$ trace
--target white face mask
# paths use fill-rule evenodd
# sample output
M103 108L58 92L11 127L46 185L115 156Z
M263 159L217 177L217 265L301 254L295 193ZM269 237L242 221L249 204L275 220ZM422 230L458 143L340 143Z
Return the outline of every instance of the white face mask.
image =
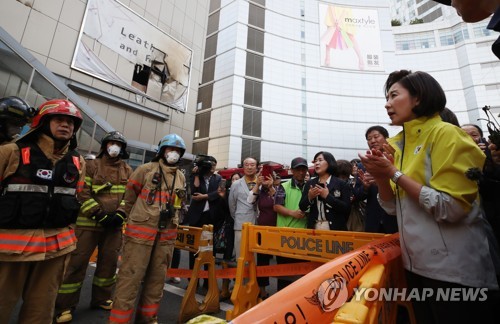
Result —
M110 145L107 149L107 151L110 157L117 157L119 154L121 150L120 146L113 144L114 145Z
M165 158L168 164L174 164L178 162L180 158L180 154L177 152L175 151L165 152Z

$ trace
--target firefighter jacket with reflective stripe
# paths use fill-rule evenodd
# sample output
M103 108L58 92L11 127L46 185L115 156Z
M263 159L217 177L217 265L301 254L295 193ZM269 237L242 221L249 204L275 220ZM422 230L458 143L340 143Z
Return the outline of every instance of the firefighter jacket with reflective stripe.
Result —
M125 213L128 217L125 233L130 239L140 244L153 245L156 236L159 234L160 243L176 239L176 228L179 222L179 213L180 209L174 209L173 205L176 198L175 189L185 190L185 177L183 173L175 167L170 167L164 163L163 158L158 162L151 162L138 167L130 177L126 188L125 197L125 206L119 208L119 210ZM160 230L160 210L164 211L162 217L166 217L166 227ZM174 181L175 174L175 180L173 196L170 195L172 186Z
M18 143L21 155L21 162L13 175L2 181L3 191L0 196L0 210L4 211L0 215L0 228L11 228L16 229L29 228L33 229L40 228L59 228L75 223L80 206L76 196L77 183L80 177L79 171L80 167L80 155L75 151L70 151L54 164L50 161L36 144L24 143Z
M11 176L22 180L17 171L26 167L21 156L22 149L14 142L0 147L0 183L9 182L15 186L2 188L2 194L8 194L15 193L20 195L33 194L22 190L42 190L38 194L44 195L45 204L41 204L35 199L32 203L42 209L49 206L47 197L56 192L58 196L74 197L83 186L83 177L85 170L85 161L79 156L68 154L68 144L60 150L55 152L53 139L41 133L36 143L38 148L33 149L34 145L30 146L29 155L25 152L24 162L29 161L35 169L35 162L40 156L34 151L38 149L55 168L51 170L53 174L62 176L50 184L45 178L45 182L30 178L29 183L14 183L10 180ZM53 258L73 251L76 246L76 239L72 225L55 228L24 228L20 229L0 228L0 261L38 261ZM12 206L2 206L2 218L4 214L23 215L26 219L32 212L35 216L39 211L30 206L23 200L23 206L17 203ZM37 171L30 171L32 176L48 177L48 170L38 166ZM72 181L73 174L69 172L61 172L65 169L72 169L68 166L62 167L64 163L68 164L72 163L76 169L75 182ZM62 208L75 207L71 204L67 204ZM50 193L44 193L45 185ZM61 164L56 163L61 160L66 161ZM68 203L67 199L60 203ZM72 184L66 186L65 183Z
M124 206L124 198L125 190L128 179L132 173L132 168L125 162L119 158L110 158L105 153L102 157L94 160L87 161L85 181L83 189L80 196L82 202L82 206L76 224L80 228L99 230L103 230L102 226L96 221L91 219L92 215L99 211L102 211L110 214L115 213L120 206Z

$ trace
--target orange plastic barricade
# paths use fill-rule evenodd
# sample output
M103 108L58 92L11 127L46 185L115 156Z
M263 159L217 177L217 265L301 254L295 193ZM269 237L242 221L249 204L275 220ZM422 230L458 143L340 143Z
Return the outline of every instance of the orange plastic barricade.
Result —
M237 261L236 281L231 298L234 308L226 313L226 318L230 320L238 316L254 306L259 302L258 295L259 291L254 253L259 253L275 255L309 261L325 263L341 255L361 247L366 244L384 236L383 234L354 232L285 228L258 226L245 223L242 230L240 257ZM246 270L248 270L248 279L244 283Z
M179 322L184 322L201 314L214 313L220 311L219 291L215 275L215 259L212 252L213 248L212 242L213 232L213 225L204 225L203 228L190 227L186 226L179 226L176 247L197 253L191 279L182 301L179 313ZM203 265L208 265L208 291L202 303L198 303L195 298L199 275L200 270Z
M237 324L246 323L329 323L333 322L346 323L374 323L378 320L382 307L375 303L371 305L360 298L360 302L343 304L354 295L354 288L361 284L367 286L376 286L402 283L392 281L391 274L397 275L402 269L400 262L399 234L394 234L376 240L357 249L340 256L316 269L293 283L285 289L272 296L233 319L231 323ZM376 306L375 311L371 311L371 306ZM384 267L389 267L392 271L387 271Z

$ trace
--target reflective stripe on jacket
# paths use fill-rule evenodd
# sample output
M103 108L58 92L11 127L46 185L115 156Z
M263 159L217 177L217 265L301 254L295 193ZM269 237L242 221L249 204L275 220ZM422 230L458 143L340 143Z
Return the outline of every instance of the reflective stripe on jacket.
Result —
M76 247L76 238L72 226L66 226L68 227L44 229L0 229L0 241L3 242L0 246L0 261L18 262L21 261L39 261L53 258L72 252ZM20 152L19 147L14 143L0 146L0 181L7 178L15 173L18 167L20 160ZM61 149L60 153L54 153L54 143L52 139L45 135L41 134L37 142L38 145L47 157L54 163L63 157L69 148ZM85 163L84 159L80 157L80 166L79 183L83 183L85 171Z
M77 226L89 229L97 229L102 230L102 226L90 217L97 211L100 210L110 213L114 213L120 206L123 207L125 203L123 200L128 179L132 173L131 167L121 159L117 158L109 158L105 153L102 157L87 162L85 181L84 187L81 196L83 201L77 221Z
M169 167L160 158L160 161L147 163L138 167L130 177L126 187L125 198L125 206L119 208L119 210L124 212L128 217L127 223L125 231L125 235L137 243L149 245L153 245L158 234L160 243L172 242L176 240L179 211L177 208L169 221L167 228L159 230L160 210L164 210L169 202L173 203L175 197L171 197L170 195L175 173L174 196L175 196L175 189L185 189L185 178L183 173L175 167ZM157 188L157 181L161 176L161 188Z

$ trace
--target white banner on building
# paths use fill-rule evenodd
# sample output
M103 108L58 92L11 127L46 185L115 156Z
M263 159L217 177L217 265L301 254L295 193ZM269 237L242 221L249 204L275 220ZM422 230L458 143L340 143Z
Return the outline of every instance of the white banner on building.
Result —
M381 42L378 13L377 10L353 7L349 7L332 4L323 3L319 2L320 57L321 61L320 66L342 69L374 71L383 71Z
M187 107L188 92L192 57L192 50L147 21L116 0L88 0L86 11L71 67L174 108L185 111Z

